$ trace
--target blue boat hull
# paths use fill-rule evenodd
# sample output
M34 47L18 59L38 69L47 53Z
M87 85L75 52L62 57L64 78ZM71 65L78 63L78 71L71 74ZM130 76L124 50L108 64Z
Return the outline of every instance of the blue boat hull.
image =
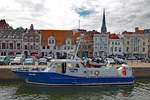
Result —
M46 72L26 72L12 71L16 74L22 78L25 82L30 83L36 84L53 85L95 85L112 84L119 84L117 85L126 84L133 84L134 82L134 78L132 77L103 77L91 78L83 77L71 76L62 74Z

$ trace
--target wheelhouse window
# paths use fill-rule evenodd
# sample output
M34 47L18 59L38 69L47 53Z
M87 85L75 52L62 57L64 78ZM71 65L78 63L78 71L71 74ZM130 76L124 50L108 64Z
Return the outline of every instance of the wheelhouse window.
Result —
M75 63L70 63L72 62L68 63L67 62L67 66L70 68L80 68L79 64Z

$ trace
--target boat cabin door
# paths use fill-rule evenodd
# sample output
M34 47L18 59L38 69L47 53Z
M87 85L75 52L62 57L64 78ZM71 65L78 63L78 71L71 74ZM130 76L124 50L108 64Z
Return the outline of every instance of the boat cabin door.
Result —
M66 63L64 63L66 62L62 63L62 73L66 73Z

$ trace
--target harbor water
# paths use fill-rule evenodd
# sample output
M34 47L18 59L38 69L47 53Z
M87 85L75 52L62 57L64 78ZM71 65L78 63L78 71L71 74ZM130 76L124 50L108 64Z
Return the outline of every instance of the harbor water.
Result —
M70 87L72 86L66 87L52 87L48 86L36 85L27 84L23 82L0 82L0 100L150 100L150 80L146 79L137 79L134 85L130 85L116 86L115 85L109 86L111 85L93 86L91 87L85 86L79 87L81 86Z

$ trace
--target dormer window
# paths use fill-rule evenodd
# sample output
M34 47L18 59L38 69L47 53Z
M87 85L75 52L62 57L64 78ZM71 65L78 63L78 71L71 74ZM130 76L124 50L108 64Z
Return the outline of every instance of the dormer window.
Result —
M55 42L55 38L54 37L50 37L48 40L48 44L51 45L53 44L54 46Z
M33 37L31 37L30 40L30 42L33 42Z
M69 44L67 45L71 44L71 39L67 39L66 42L66 44Z
M28 40L28 38L26 37L24 37L24 41L27 42Z
M36 42L39 42L39 38L37 36L36 38Z

